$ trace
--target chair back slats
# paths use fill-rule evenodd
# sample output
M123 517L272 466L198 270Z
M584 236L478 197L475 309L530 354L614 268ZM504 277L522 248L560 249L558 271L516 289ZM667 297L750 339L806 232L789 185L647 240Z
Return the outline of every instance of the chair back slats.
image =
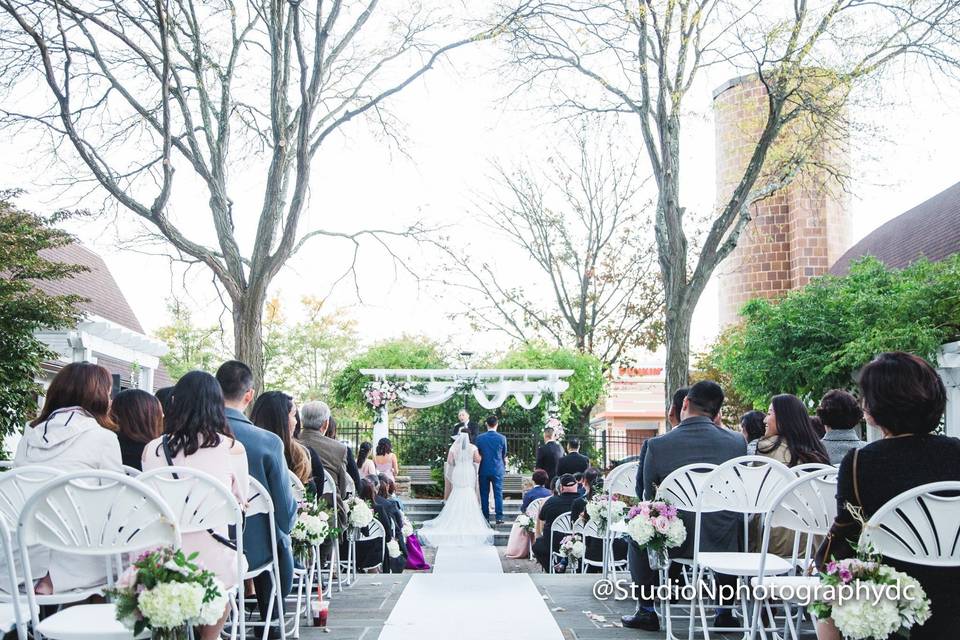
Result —
M780 497L774 499L771 526L784 527L802 533L820 535L827 534L837 515L836 491L837 487L837 469L831 466L816 470L809 470L805 473L801 473L796 480L785 487Z
M358 531L357 541L367 541L381 538L385 539L385 531L382 524L379 520L375 519L366 528L366 532L364 535L363 530Z
M705 486L700 496L703 512L710 510L721 510L749 514L763 513L769 510L774 500L786 486L797 477L783 464L773 459L760 456L743 456L726 462L716 468L705 481Z
M220 480L204 472L190 468L173 466L160 468L141 474L138 479L164 497L176 517L181 533L188 533L241 525L243 521L242 511L234 495Z
M257 481L253 477L249 477L249 488L246 513L249 516L260 514L274 514L274 504L268 491Z
M296 474L288 470L288 474L291 486L295 498L298 502L302 502L305 499L306 491L305 487L303 483Z
M25 503L19 518L18 530L21 546L40 544L53 550L89 555L108 555L139 551L151 547L180 544L180 536L175 515L165 501L156 492L137 480L110 471L82 471L58 476L40 489Z
M535 520L539 517L539 513L547 499L548 498L540 498L530 502L530 503L524 513Z
M639 461L635 461L626 464L622 464L611 470L604 480L604 492L611 495L621 495L625 496L636 497L636 479L639 468Z
M960 566L960 482L937 482L917 487L890 500L871 517L864 527L860 540L861 545L869 543L875 551L889 558L929 566Z
M0 474L0 516L11 531L15 530L22 509L27 500L40 488L52 479L63 474L59 471L50 467L38 466L26 466L16 468Z
M697 500L707 477L716 469L716 465L705 463L695 463L678 468L670 473L658 487L656 498L662 500L668 501L679 509L686 511L695 511L697 506ZM703 511L713 511L709 507Z
M558 534L568 534L573 533L573 528L569 512L558 515L553 521L551 527L551 535Z

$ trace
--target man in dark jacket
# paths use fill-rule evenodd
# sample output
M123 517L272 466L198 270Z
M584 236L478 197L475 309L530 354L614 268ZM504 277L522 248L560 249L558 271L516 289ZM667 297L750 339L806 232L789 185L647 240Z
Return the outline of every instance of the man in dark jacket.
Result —
M726 461L746 454L746 442L740 434L716 425L714 421L719 414L724 398L722 387L711 381L701 381L691 387L684 398L680 414L681 422L669 432L645 442L643 450L637 487L640 495L649 500L655 497L656 489L671 472L688 464L701 463L721 464ZM734 552L739 550L738 515L726 512L708 513L702 517L700 551ZM632 580L642 591L656 585L657 575L649 566L647 555L631 540L628 552L629 564ZM636 615L622 617L624 627L655 631L659 631L659 619L653 608L653 601L640 599ZM672 558L692 558L694 537L694 513L680 512L688 533L684 544L670 552ZM719 608L713 626L734 627L739 624L727 609ZM725 577L719 575L718 580L726 581Z
M547 486L552 487L553 481L557 474L558 464L563 455L562 447L555 441L555 430L551 427L544 428L543 438L544 442L537 447L535 469L542 469L548 473L548 481Z
M275 518L276 552L280 568L280 600L288 595L292 588L293 557L290 537L297 515L297 504L291 487L282 440L276 435L251 423L243 412L255 397L252 372L246 364L238 361L228 361L218 369L216 377L222 388L225 400L225 414L234 436L245 448L250 476L264 486L274 503ZM258 514L246 518L243 534L243 549L250 569L261 567L272 559L268 514ZM254 579L257 603L262 619L266 619L271 588L270 571L264 571ZM278 630L272 629L269 637L279 637ZM273 619L277 620L277 609L275 605Z
M590 464L589 458L579 452L580 448L580 441L576 438L570 438L567 442L567 448L568 454L559 459L557 470L557 475L570 474L581 474L589 468Z
M543 522L542 534L534 543L532 549L537 560L545 571L549 571L549 566L551 551L557 549L561 538L559 534L554 536L552 532L552 523L559 516L565 513L569 514L573 503L579 498L577 480L570 473L559 476L559 494L546 500L537 517Z

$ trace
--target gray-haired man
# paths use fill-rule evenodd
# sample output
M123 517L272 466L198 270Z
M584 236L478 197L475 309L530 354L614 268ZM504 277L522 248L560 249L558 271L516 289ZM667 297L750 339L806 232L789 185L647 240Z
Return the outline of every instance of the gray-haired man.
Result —
M329 424L331 414L329 406L325 403L320 401L311 401L302 405L300 411L302 428L299 438L300 442L314 450L320 458L324 467L332 476L337 484L339 498L344 499L347 495L355 493L354 484L347 471L347 462L348 450L347 446L326 435ZM318 492L322 492L322 488L318 488Z

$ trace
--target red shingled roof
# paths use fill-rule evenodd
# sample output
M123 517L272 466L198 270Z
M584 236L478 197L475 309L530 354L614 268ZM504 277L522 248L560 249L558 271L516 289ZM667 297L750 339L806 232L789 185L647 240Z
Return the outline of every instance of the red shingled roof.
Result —
M830 269L832 275L845 275L849 270L850 263L862 257L874 256L890 268L904 268L923 256L934 262L941 260L960 251L960 182L884 224L865 237L846 252Z
M67 278L54 281L40 281L36 283L37 288L50 295L78 295L89 300L79 305L83 311L106 319L142 334L143 328L103 260L98 254L77 243L73 243L59 248L42 250L41 254L44 258L59 262L85 266L88 270Z

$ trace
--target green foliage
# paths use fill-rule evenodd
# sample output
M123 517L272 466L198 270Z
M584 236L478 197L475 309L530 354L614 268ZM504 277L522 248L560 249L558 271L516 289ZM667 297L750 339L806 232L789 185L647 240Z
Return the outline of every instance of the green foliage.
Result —
M18 431L36 411L36 398L43 390L33 381L40 375L42 361L55 357L34 335L35 331L45 328L55 329L73 325L79 318L76 305L83 300L76 296L50 296L36 289L33 283L37 281L56 281L86 270L82 267L54 262L43 257L42 250L64 246L74 241L69 234L53 227L51 221L17 208L10 200L14 193L0 193L0 264L0 323L0 404L0 434L4 435Z
M775 302L754 299L743 308L744 323L716 346L712 357L721 370L728 372L738 393L758 407L764 407L772 395L785 392L794 393L809 401L814 401L831 388L852 388L857 371L877 353L900 349L932 360L939 345L960 338L960 253L938 263L922 260L903 270L890 270L872 257L855 263L846 277L825 276Z
M330 387L332 404L360 416L370 419L375 417L363 398L364 387L370 378L360 373L361 369L374 368L401 368L410 369L445 368L447 364L439 345L425 337L415 337L405 336L401 338L378 343L350 361L334 376Z
M212 373L225 358L225 351L222 347L222 331L218 326L198 327L194 325L190 309L175 298L168 300L167 307L171 322L155 331L155 336L167 344L168 352L159 359L171 377L175 381L190 371L200 370Z

